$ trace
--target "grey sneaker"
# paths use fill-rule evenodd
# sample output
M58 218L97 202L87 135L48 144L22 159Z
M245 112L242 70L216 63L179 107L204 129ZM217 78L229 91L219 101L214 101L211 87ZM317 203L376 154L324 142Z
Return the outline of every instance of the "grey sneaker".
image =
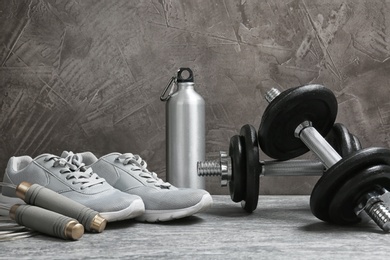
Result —
M50 189L84 205L98 212L108 221L114 221L133 218L144 213L144 205L142 199L138 196L127 194L120 191L109 185L105 179L100 177L90 169L83 169L83 164L76 165L68 162L64 159L54 155L48 154L44 154L33 159L29 156L13 157L9 159L3 181L8 184L17 185L23 181L38 184ZM0 195L0 204L11 205L24 202L16 197L15 189L7 187L2 187L2 191ZM9 214L4 209L1 213Z
M98 159L95 155L90 152L78 154L82 158L82 162L93 169L99 176L105 178L110 185L124 192L140 196L143 200L145 205L145 213L135 219L148 222L166 221L186 217L205 210L212 205L212 198L208 192L200 189L179 189L157 177L156 173L148 171L146 162L140 156L129 153L124 154L116 153L112 153L104 156Z

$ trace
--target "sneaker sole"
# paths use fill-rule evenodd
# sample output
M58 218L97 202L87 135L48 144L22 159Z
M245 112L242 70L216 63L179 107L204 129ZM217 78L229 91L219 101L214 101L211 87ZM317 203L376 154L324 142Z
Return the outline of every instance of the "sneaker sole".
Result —
M143 214L145 211L145 207L143 202L142 199L135 199L130 205L130 206L122 210L113 212L99 212L99 214L109 222L117 221L134 218L139 216Z
M204 194L200 202L193 206L186 208L182 209L166 210L145 210L144 214L136 218L136 220L144 222L153 222L168 221L181 218L187 217L192 215L206 210L211 207L213 202L212 197L208 194Z
M122 210L113 212L99 212L99 214L109 222L117 221L122 220L134 218L141 215L145 212L145 207L142 199L136 199L126 208ZM0 215L7 216L9 215L9 210L13 205L18 204L25 204L25 202L18 198L10 197L0 194Z

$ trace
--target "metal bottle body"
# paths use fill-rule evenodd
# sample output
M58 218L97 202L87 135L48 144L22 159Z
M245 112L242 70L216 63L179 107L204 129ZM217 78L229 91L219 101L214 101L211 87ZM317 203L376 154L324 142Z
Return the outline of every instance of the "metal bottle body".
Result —
M167 151L166 155L167 177L167 181L177 187L196 188L205 189L205 180L197 175L197 162L205 160L205 101L194 89L194 82L177 82L177 91L171 95L169 99L166 103L166 146Z

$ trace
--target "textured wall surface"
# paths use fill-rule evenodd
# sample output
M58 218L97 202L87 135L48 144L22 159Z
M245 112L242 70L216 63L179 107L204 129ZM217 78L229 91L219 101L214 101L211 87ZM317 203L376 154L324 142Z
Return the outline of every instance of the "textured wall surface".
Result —
M4 171L8 158L13 155L25 155L36 156L43 153L60 154L64 149L76 152L89 150L99 156L113 151L138 153L148 161L149 168L165 179L165 104L159 100L162 89L179 67L188 66L195 71L196 89L206 100L207 158L218 157L218 150L227 150L230 137L238 132L242 124L250 123L258 128L266 103L262 96L271 86L283 89L307 83L320 83L333 90L338 98L339 112L337 121L342 122L361 139L363 146L390 146L390 76L390 2L383 0L349 1L331 0L255 1L203 0L170 1L86 0L20 0L16 1L0 0L0 172ZM309 193L317 178L268 178L261 178L261 193L298 194ZM209 178L206 188L214 194L228 193L228 188L220 188L218 178Z

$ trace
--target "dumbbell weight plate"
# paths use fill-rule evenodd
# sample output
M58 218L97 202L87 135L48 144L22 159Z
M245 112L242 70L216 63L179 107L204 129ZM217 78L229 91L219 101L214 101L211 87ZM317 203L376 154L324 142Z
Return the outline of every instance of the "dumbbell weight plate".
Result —
M354 213L354 208L357 204L360 197L367 192L374 191L378 185L386 189L390 188L390 165L377 165L365 169L350 177L339 190L338 190L330 204L329 211L329 215L332 223L341 224L341 225L358 223L361 219Z
M353 134L351 134L352 141L353 145L353 148L355 151L363 149L362 148L362 146L360 140Z
M316 184L313 189L310 199L310 205L312 213L318 218L324 221L331 222L329 214L329 209L331 201L342 185L356 173L366 169L372 166L381 165L390 165L390 149L371 147L354 152L349 156L342 159L326 171Z
M242 201L242 207L248 212L252 212L257 208L259 192L259 177L261 169L259 158L259 152L257 136L256 131L254 127L250 125L244 125L240 131L240 136L244 138L245 161L246 163L246 192L244 201Z
M238 135L233 135L230 140L229 151L229 155L232 159L232 174L231 179L229 182L229 188L231 199L235 202L239 202L245 199L246 189L246 172L244 150L242 138Z
M321 85L314 85L307 85L294 88L284 91L271 102L267 107L263 115L259 129L258 138L261 149L269 156L275 159L284 160L290 159L301 155L309 150L300 139L295 137L294 133L297 126L306 121L310 121L316 129L321 135L326 136L331 129L336 118L338 106L336 98L332 91Z
M341 157L345 157L352 153L353 152L361 149L361 145L360 142L357 137L350 133L346 127L343 124L339 123L335 123L331 130L326 137L326 139Z

